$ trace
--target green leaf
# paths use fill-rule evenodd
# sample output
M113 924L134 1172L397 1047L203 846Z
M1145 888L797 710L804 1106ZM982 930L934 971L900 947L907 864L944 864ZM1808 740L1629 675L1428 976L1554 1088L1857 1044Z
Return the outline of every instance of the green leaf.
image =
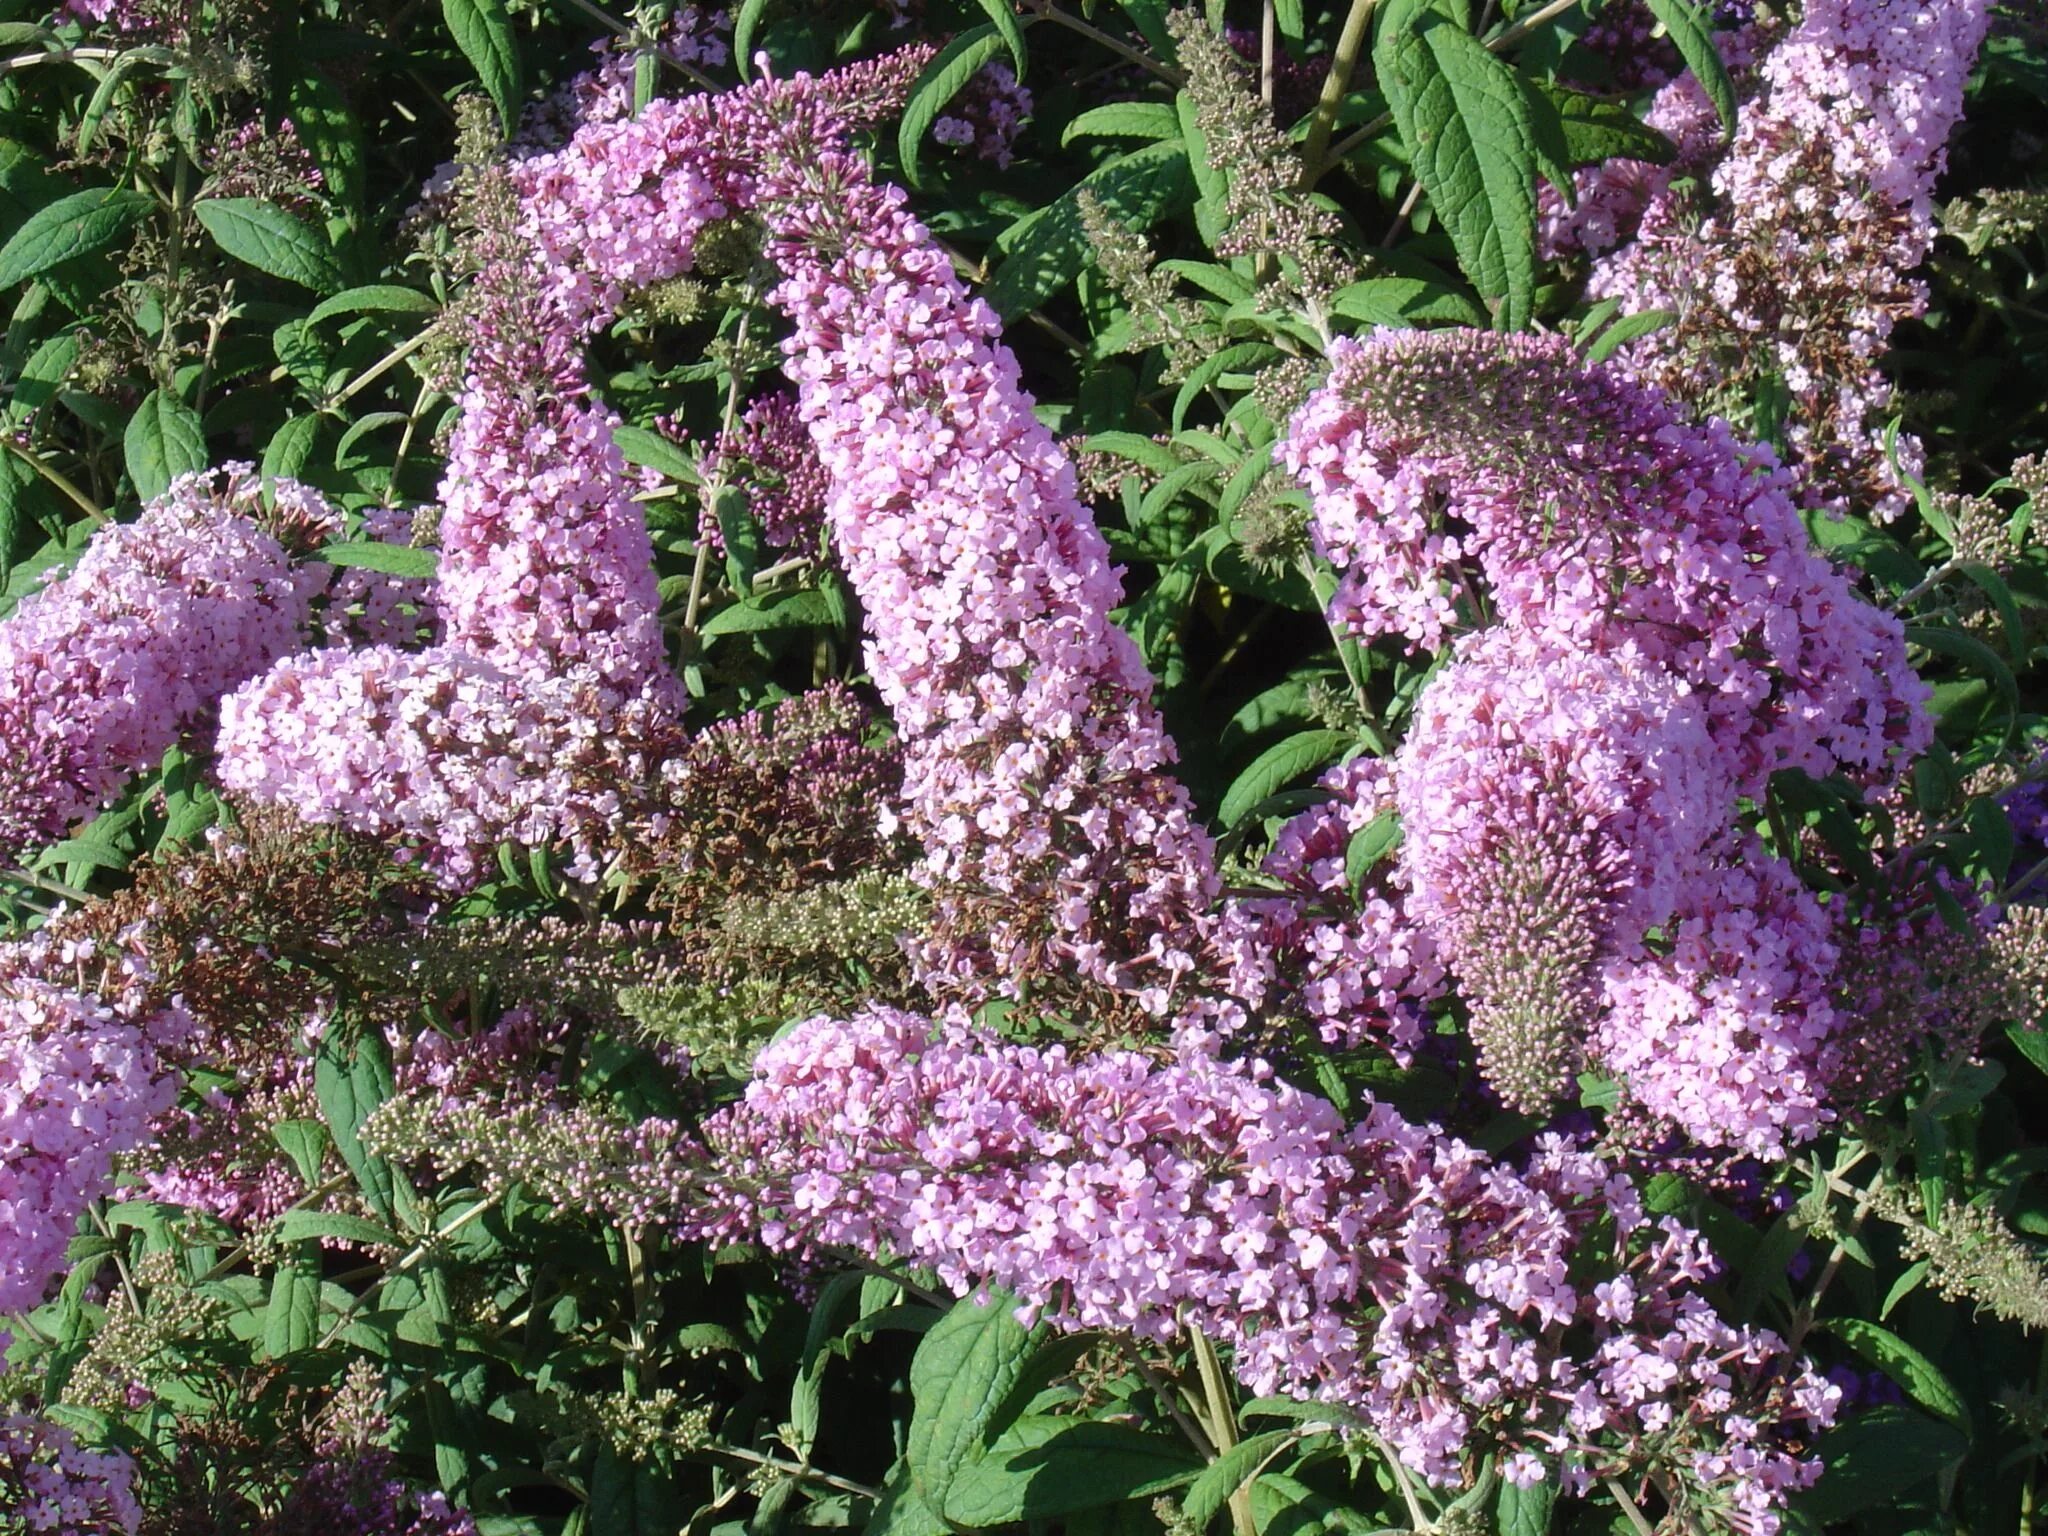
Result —
M443 14L450 31L495 104L505 132L509 135L517 125L523 91L520 58L509 14L503 0L442 0Z
M1897 1382L1915 1402L1967 1436L1971 1434L1971 1418L1966 1402L1937 1367L1923 1353L1891 1331L1865 1319L1851 1316L1827 1320L1827 1327L1863 1357Z
M909 1368L913 1407L904 1450L914 1492L935 1511L946 1508L948 1490L963 1468L981 1453L986 1435L1023 1376L1031 1350L1031 1333L1016 1318L1016 1297L992 1288L980 1299L971 1296L960 1301L922 1339Z
M43 274L76 257L104 251L130 231L156 204L145 194L111 188L92 188L61 198L32 214L0 248L0 290Z
M2028 658L2026 628L2016 597L2003 577L1990 565L1976 561L1958 561L1953 566L1954 571L1978 586L1991 601L2000 615L2001 627L2007 654L2024 668Z
M82 156L90 147L100 124L111 109L122 85L131 74L151 63L170 62L172 56L164 49L148 46L130 49L118 55L104 71L91 98L80 115L73 133L76 150Z
M2023 1019L2007 1026L2007 1036L2028 1060L2045 1075L2048 1075L2048 1031L2042 1028L2038 1020L2032 1021Z
M1495 1519L1498 1536L1546 1536L1551 1524L1551 1518L1558 1492L1555 1468L1549 1468L1543 1481L1523 1488L1503 1479L1496 1498Z
M1448 285L1405 276L1387 276L1367 279L1348 285L1332 295L1329 306L1333 314L1381 327L1406 328L1434 322L1474 326L1484 325L1486 316L1467 293Z
M1961 1462L1970 1444L1954 1427L1909 1410L1888 1406L1868 1412L1836 1426L1820 1439L1814 1453L1827 1470L1816 1486L1795 1498L1793 1507L1818 1525L1828 1525L1892 1504L1918 1484Z
M1688 68L1698 79L1722 124L1724 136L1734 133L1738 112L1737 97L1712 35L1710 8L1693 0L1648 0L1650 9L1665 28Z
M1258 1433L1221 1452L1201 1473L1182 1498L1182 1515L1197 1530L1204 1530L1230 1499L1264 1469L1271 1459L1299 1437L1296 1430L1286 1429Z
M371 1208L389 1222L398 1215L402 1201L410 1215L411 1198L388 1163L365 1148L359 1132L371 1114L391 1097L395 1085L383 1036L374 1029L364 1029L352 1044L345 1043L339 1022L330 1022L322 1037L314 1062L314 1087L323 1117L337 1148L357 1180Z
M1625 102L1586 94L1549 81L1529 80L1529 85L1547 99L1556 112L1561 127L1567 159L1572 166L1588 166L1619 157L1666 165L1675 157L1676 148L1666 136L1642 121Z
M1921 1260L1910 1266L1900 1275L1888 1292L1879 1310L1879 1320L1887 1318L1897 1305L1915 1290L1925 1278L1931 1267L1927 1260Z
M1177 433L1183 428L1187 411L1201 393L1212 385L1226 372L1243 370L1283 356L1279 349L1266 342L1243 342L1224 347L1203 358L1190 372L1178 391L1171 418L1173 428Z
M303 67L285 82L284 94L290 120L297 135L320 170L326 189L352 216L361 209L367 188L366 155L362 131L339 88L325 75Z
M765 548L759 523L752 513L745 493L736 486L726 485L718 488L712 497L709 510L720 531L726 554L725 566L728 583L736 593L751 593L753 576L763 567Z
M732 51L742 81L752 81L753 57L756 50L755 38L767 9L767 0L743 0L734 23Z
M1192 200L1193 180L1184 144L1177 142L1148 145L1104 163L1053 203L1009 227L996 242L1005 259L983 291L986 299L1005 320L1029 311L1075 280L1092 255L1080 220L1079 196L1084 190L1093 194L1111 218L1140 233Z
M863 1536L950 1536L952 1528L923 1502L912 1488L907 1468L900 1460L882 1488L882 1493L864 1529Z
M1268 1472L1253 1483L1249 1494L1255 1526L1262 1536L1385 1536L1378 1523L1322 1494L1288 1475Z
M371 284L349 288L319 302L307 317L310 322L317 323L341 315L371 312L430 314L437 312L440 306L432 296L415 289L394 284Z
M825 1287L812 1310L796 1381L791 1394L790 1424L796 1436L793 1448L808 1459L814 1447L821 1421L823 1372L831 1357L828 1346L841 1329L842 1317L849 1304L857 1301L863 1278L859 1272L847 1272L834 1277Z
M332 247L324 236L279 207L252 197L201 200L192 207L197 219L224 253L272 276L324 293L340 287L343 281Z
M2016 680L2007 664L1985 643L1963 632L1926 625L1908 625L1905 634L1908 643L1945 655L1965 663L1994 686L2007 710L2008 733L2019 712L2020 698Z
M675 441L659 433L630 425L621 425L613 428L613 440L628 463L641 467L651 468L673 480L693 487L703 482L695 463Z
M1164 59L1174 58L1174 50L1170 34L1165 24L1167 6L1164 0L1117 0L1118 4L1155 54Z
M123 438L124 460L138 497L147 503L162 495L177 475L202 470L208 465L201 419L190 407L160 389L147 395L130 421Z
M980 7L1000 34L1011 55L1016 77L1021 81L1026 74L1027 54L1023 25L1016 15L1010 0L977 0Z
M291 1159L303 1183L310 1189L319 1184L322 1164L331 1139L324 1125L316 1119L292 1119L277 1122L270 1127L271 1137Z
M288 418L282 423L265 448L260 473L267 484L280 478L297 479L310 459L322 426L322 418L316 415L297 415Z
M68 329L44 340L25 362L7 404L10 418L18 422L47 405L62 387L76 362L80 348L78 332Z
M1082 443L1082 451L1087 453L1106 452L1124 458L1157 475L1163 475L1171 471L1181 462L1168 446L1133 432L1121 431L1106 431L1090 435Z
M302 1257L295 1254L280 1265L276 1272L265 1313L264 1350L273 1359L310 1348L317 1341L320 1295L318 1276Z
M404 424L409 419L406 412L395 410L370 413L353 422L342 435L335 448L334 461L338 468L351 468L368 461L368 456L360 460L353 457L351 451L361 439L387 428Z
M339 567L363 569L398 577L431 578L436 574L438 562L437 552L430 548L373 541L351 541L326 545L311 557Z
M1399 843L1402 831L1397 814L1392 809L1382 812L1352 837L1347 845L1346 860L1346 880L1348 888L1357 893L1369 872L1386 858Z
M946 105L966 86L975 74L1004 47L1004 37L994 25L981 25L959 33L934 56L913 85L898 126L898 154L906 178L912 186L922 186L918 168L918 155L925 135Z
M657 1467L622 1456L609 1443L600 1446L590 1481L590 1524L594 1536L669 1536L683 1529L689 1512L682 1506L672 1480L661 1475Z
M1671 311L1653 309L1621 317L1601 331L1584 350L1588 362L1594 364L1605 362L1620 348L1673 322L1677 318Z
M196 761L180 747L173 747L165 756L161 782L165 811L165 823L156 845L159 854L190 842L215 823L218 815L218 800L212 788L205 780Z
M1233 751L1268 731L1287 725L1308 723L1318 718L1313 702L1316 683L1325 679L1296 676L1288 678L1265 689L1242 705L1224 726L1219 739L1219 746L1226 752Z
M1178 112L1169 104L1157 102L1125 101L1110 103L1084 111L1069 122L1062 135L1062 145L1069 145L1078 139L1089 137L1120 137L1162 140L1176 138L1180 132Z
M1353 733L1324 729L1312 729L1295 734L1267 749L1234 781L1225 795L1218 814L1225 828L1234 827L1274 793L1307 774L1333 762L1358 742Z
M305 1209L286 1212L280 1220L277 1235L284 1241L292 1242L312 1239L329 1238L370 1246L396 1247L402 1245L399 1236L387 1225L345 1212Z
M983 1456L960 1468L946 1490L942 1508L948 1523L975 1529L1056 1518L1154 1496L1188 1483L1202 1465L1182 1441L1120 1424L1033 1414L1017 1420Z
M826 594L813 588L767 598L742 602L719 610L702 625L700 632L706 638L735 633L749 633L832 624L835 619L833 605Z
M1503 330L1525 329L1532 315L1535 290L1537 132L1518 75L1429 0L1395 0L1383 14L1374 53L1379 80L1415 172L1452 241L1464 270L1494 309L1496 324Z

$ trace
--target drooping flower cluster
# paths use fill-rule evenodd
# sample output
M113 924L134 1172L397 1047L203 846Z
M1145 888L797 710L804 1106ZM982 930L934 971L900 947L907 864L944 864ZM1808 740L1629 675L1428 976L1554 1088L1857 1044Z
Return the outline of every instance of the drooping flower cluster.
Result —
M1833 1018L1825 993L1833 952L1820 906L1738 834L1736 812L1784 768L1882 783L1928 733L1898 622L1859 601L1847 578L1810 550L1783 471L1717 423L1690 427L1662 394L1574 362L1556 341L1396 334L1339 350L1331 380L1297 416L1282 456L1313 494L1315 538L1343 576L1330 611L1340 629L1439 649L1461 628L1447 665L1424 695L1395 767L1410 901L1464 989L1490 1080L1519 1105L1546 1103L1588 1051L1625 1075L1640 1098L1705 1142L1776 1154L1819 1127ZM1676 944L1652 953L1645 941L1668 928ZM1737 939L1731 921L1766 933Z
M632 122L580 134L559 153L520 167L529 230L569 308L593 319L614 312L626 293L685 271L705 222L749 207L767 224L770 255L785 276L772 297L796 322L789 348L801 412L832 487L827 512L836 548L871 621L870 666L904 740L909 824L927 850L926 877L949 898L925 950L932 978L973 992L1073 962L1085 979L1143 991L1153 1007L1192 964L1185 935L1214 886L1209 845L1167 769L1172 758L1135 645L1106 617L1121 599L1116 573L1051 435L1035 418L992 311L966 294L944 252L906 211L900 190L874 186L861 159L836 146L867 101L900 87L902 59L881 68L654 106Z
M720 441L719 455L724 476L747 489L749 511L759 525L764 543L773 549L805 554L815 551L822 534L828 481L792 394L777 391L750 404L733 433ZM707 518L701 532L723 551L723 534L716 520Z
M1810 0L1800 20L1766 56L1735 141L1711 177L1711 203L1669 181L1650 199L1636 241L1599 264L1588 294L1616 298L1629 310L1667 309L1678 321L1627 346L1624 356L1641 377L1664 384L1702 411L1748 417L1761 389L1781 386L1792 404L1784 430L1810 505L1844 498L1893 516L1909 501L1882 448L1894 395L1878 364L1895 324L1925 310L1926 288L1912 275L1926 258L1935 230L1930 196L1992 8L1987 0ZM1918 450L1905 441L1899 456L1913 470Z
M182 478L132 523L102 527L70 571L25 599L0 629L0 847L13 851L50 841L110 800L134 773L156 762L184 734L208 719L222 695L302 644L324 571L295 564L293 555L340 532L339 515L314 492L280 483L276 512L264 512L258 480L243 465Z
M132 1536L141 1528L142 1512L133 1493L134 1467L125 1455L85 1450L69 1430L47 1419L21 1414L0 1415L0 1511L9 1519L7 1528L36 1536Z
M0 1316L38 1306L52 1277L62 1271L68 1244L88 1204L109 1192L116 1161L149 1143L151 1118L171 1107L176 1083L160 1069L157 1046L180 1038L190 1025L181 1008L138 1021L94 995L45 979L34 952L12 951L4 960L8 975L0 985Z
M832 486L828 515L836 548L870 617L869 664L905 742L905 800L942 905L924 955L933 978L971 992L1068 963L1086 980L1141 991L1155 1009L1192 962L1187 934L1214 889L1212 850L1170 768L1174 751L1150 699L1150 679L1132 641L1107 617L1122 595L1103 540L1077 496L1072 468L1033 411L992 310L966 293L944 252L907 210L900 189L875 186L860 158L831 146L841 133L829 100L801 84L734 110L732 129L769 147L755 195L783 281L773 297L795 320L789 367Z
M744 1233L782 1251L839 1245L931 1266L955 1290L994 1280L1064 1327L1106 1327L1164 1339L1192 1327L1229 1346L1247 1388L1320 1398L1359 1412L1420 1475L1456 1484L1486 1451L1538 1453L1561 1468L1566 1487L1656 1463L1674 1481L1673 1504L1689 1511L1719 1505L1754 1520L1819 1471L1793 1443L1830 1420L1836 1391L1809 1374L1782 1375L1781 1345L1769 1334L1724 1325L1697 1291L1714 1263L1693 1232L1647 1215L1630 1180L1559 1139L1543 1140L1521 1173L1377 1105L1352 1127L1327 1103L1271 1079L1261 1067L1188 1050L1169 1062L1126 1050L1088 1056L998 1043L970 1028L876 1008L846 1023L814 1020L763 1050L747 1098L706 1126L728 1193L703 1223L714 1237ZM1573 1267L1599 1253L1596 1283Z
M1338 1049L1375 1044L1407 1060L1431 1027L1426 1008L1444 992L1445 975L1431 936L1411 916L1407 886L1397 862L1383 859L1355 888L1347 862L1352 840L1394 810L1392 777L1384 762L1362 757L1330 771L1318 783L1330 798L1284 824L1260 870L1283 888L1279 894L1236 897L1227 904L1210 934L1227 991L1245 1005L1268 1015L1299 1012L1324 1044Z
M984 66L932 124L932 137L942 144L965 150L1001 169L1010 166L1013 147L1034 104L1031 92L1019 82L1010 65L997 59Z
M593 879L602 868L596 846L626 825L637 789L653 793L683 700L666 656L650 539L612 433L617 418L588 394L579 353L586 296L571 279L540 273L500 180L478 197L480 259L471 368L444 478L434 605L443 629L441 643L417 652L381 645L290 658L226 702L219 741L219 778L229 789L293 810L308 822L336 824L418 849L429 867L453 884L474 879L488 850L506 839L530 846L568 845L574 878Z

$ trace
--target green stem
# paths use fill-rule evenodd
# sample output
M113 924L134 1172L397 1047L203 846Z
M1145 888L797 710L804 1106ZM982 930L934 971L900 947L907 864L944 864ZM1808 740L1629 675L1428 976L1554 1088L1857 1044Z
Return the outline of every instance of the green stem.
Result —
M1610 1478L1605 1480L1605 1486L1627 1516L1633 1528L1641 1536L1655 1536L1654 1529L1642 1510L1630 1494L1617 1480Z
M107 513L69 479L50 465L32 450L9 435L0 434L0 442L77 506L94 522L104 524L108 519Z
M1184 74L1089 23L1060 10L1045 0L1030 0L1032 12L1036 16L1063 26L1095 42L1147 70L1178 89L1187 82Z
M1337 117L1363 51L1376 0L1352 0L1315 109L1315 114L1303 150L1301 184L1305 190L1313 187L1323 173Z
M1228 1386L1215 1348L1206 1335L1197 1330L1192 1333L1192 1341L1206 1400L1209 1435L1219 1456L1236 1445L1239 1437ZM1247 1488L1240 1487L1232 1493L1229 1502L1235 1536L1258 1536Z

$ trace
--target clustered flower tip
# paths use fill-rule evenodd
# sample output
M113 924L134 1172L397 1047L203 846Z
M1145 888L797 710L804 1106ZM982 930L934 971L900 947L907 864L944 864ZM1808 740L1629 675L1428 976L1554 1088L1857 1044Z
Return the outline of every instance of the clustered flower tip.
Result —
M1820 1472L1805 1450L1833 1416L1838 1389L1787 1362L1773 1334L1725 1325L1699 1292L1715 1265L1696 1233L1647 1213L1630 1179L1560 1138L1543 1138L1519 1171L1377 1104L1356 1124L1252 1063L1185 1048L1167 1060L1133 1050L1088 1054L1001 1043L966 1024L875 1007L846 1022L814 1019L763 1049L745 1099L706 1125L715 1181L727 1191L693 1227L712 1240L745 1236L792 1254L844 1246L929 1266L957 1293L994 1281L1059 1326L1172 1338L1191 1328L1228 1347L1247 1389L1324 1400L1359 1413L1421 1477L1458 1486L1481 1448L1536 1457L1573 1492L1621 1469L1663 1468L1676 1506L1773 1528L1777 1503Z
M141 1529L142 1511L133 1491L134 1465L123 1453L87 1451L67 1428L44 1418L16 1413L0 1415L0 1507L10 1519L10 1527L33 1536L133 1536Z
M1582 1065L1617 1071L1638 1100L1700 1141L1777 1157L1825 1124L1837 1018L1827 996L1835 953L1819 903L1740 829L1738 814L1784 768L1884 785L1929 739L1925 689L1907 666L1900 622L1861 600L1849 579L1810 548L1786 472L1719 422L1693 426L1663 393L1575 359L1561 340L1458 333L1388 333L1337 349L1331 379L1297 414L1280 455L1311 492L1316 543L1340 574L1330 621L1360 638L1393 635L1449 659L1422 696L1393 770L1407 906L1459 983L1489 1078L1517 1105L1543 1107Z
M1936 233L1931 197L1992 12L1991 0L1808 0L1800 19L1761 58L1732 143L1717 157L1687 78L1667 87L1652 121L1676 134L1685 178L1652 169L1618 171L1595 183L1577 232L1579 245L1594 252L1623 230L1607 211L1618 201L1635 237L1594 264L1587 297L1618 299L1626 311L1667 310L1675 322L1627 344L1619 355L1639 376L1665 385L1705 413L1750 416L1759 390L1775 382L1791 399L1784 432L1807 505L1857 504L1896 517L1912 503L1908 491L1883 442L1895 410L1893 387L1878 364L1895 325L1925 312L1928 291L1915 276ZM1741 29L1723 39L1731 67L1746 64L1757 35ZM1918 473L1920 447L1906 436L1896 443L1900 471Z
M315 597L323 590L326 568L301 564L273 531L314 544L341 533L340 515L316 493L281 481L274 514L263 507L260 484L247 465L181 477L134 522L100 528L70 570L24 598L0 628L0 848L15 852L50 841L112 799L129 779L210 717L222 695L305 643Z
M152 1143L152 1122L175 1103L178 1082L160 1053L184 1044L196 1026L181 1004L163 1005L149 996L147 972L131 954L98 954L91 944L56 943L41 937L0 949L0 1317L40 1306L52 1278L62 1271L69 1243L86 1208L111 1190L117 1165Z

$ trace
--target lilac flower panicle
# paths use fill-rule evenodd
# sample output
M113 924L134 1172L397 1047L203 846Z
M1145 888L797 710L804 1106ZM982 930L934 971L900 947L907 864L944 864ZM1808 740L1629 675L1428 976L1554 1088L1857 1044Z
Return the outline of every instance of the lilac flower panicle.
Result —
M133 1493L134 1465L127 1456L114 1452L94 1452L83 1447L68 1429L47 1419L20 1413L0 1414L0 1512L10 1520L8 1528L36 1536L134 1536L141 1529L142 1511Z
M1642 1105L1701 1141L1777 1157L1826 1123L1838 1020L1826 994L1835 954L1818 903L1738 829L1737 812L1785 768L1885 785L1929 737L1925 688L1907 667L1900 622L1859 599L1848 577L1811 550L1784 471L1721 424L1689 425L1666 395L1574 360L1556 340L1394 332L1340 348L1329 383L1300 410L1280 453L1311 492L1316 540L1340 573L1330 621L1360 638L1392 634L1449 658L1422 696L1393 770L1408 907L1460 984L1487 1077L1513 1104L1539 1109L1583 1066L1614 1070ZM1670 930L1676 946L1652 950L1651 937Z
M299 564L263 523L303 529L314 543L339 530L339 515L313 492L283 483L277 516L264 513L257 481L244 465L181 478L134 522L101 527L71 570L28 596L0 626L0 738L6 783L0 798L0 844L15 852L49 841L106 804L132 777L209 718L221 695L304 644L314 599L324 586L324 568Z
M44 968L13 952L5 958L6 978L0 982L0 1317L40 1305L49 1282L64 1269L67 1247L88 1204L110 1192L116 1161L149 1145L152 1119L172 1107L176 1081L160 1067L156 1046L181 1038L191 1025L179 1009L167 1017L136 1019L100 998L42 978Z
M1748 414L1755 391L1774 379L1793 401L1785 431L1803 502L1820 507L1848 499L1882 517L1898 516L1912 501L1882 442L1895 408L1893 387L1878 365L1895 325L1925 312L1928 292L1915 274L1936 233L1931 196L1992 11L1989 0L1815 0L1764 57L1733 143L1711 172L1709 202L1665 177L1642 205L1635 239L1596 264L1587 296L1618 299L1627 311L1667 310L1680 321L1629 343L1619 356L1642 377L1669 387L1703 413ZM1902 469L1918 471L1920 447L1908 437L1897 445Z
M924 875L940 892L976 893L971 904L944 903L923 960L930 980L974 993L1064 961L1089 980L1132 989L1163 1010L1168 989L1193 967L1193 918L1215 889L1210 846L1168 770L1172 758L1135 645L1106 617L1121 599L1117 574L1051 434L1037 421L991 310L967 295L944 252L908 213L900 190L873 185L863 161L838 146L870 83L847 72L651 107L632 123L581 133L558 153L521 168L534 243L565 273L556 283L591 315L609 314L627 291L686 271L696 233L710 220L750 207L768 226L768 254L785 276L771 297L796 323L788 347L799 407L830 486L826 522L870 623L869 666L905 740L907 820L928 851Z
M1820 1471L1798 1448L1831 1419L1838 1390L1786 1360L1775 1336L1722 1324L1696 1289L1714 1267L1698 1237L1670 1219L1651 1220L1630 1180L1558 1138L1545 1138L1520 1173L1378 1104L1350 1127L1331 1105L1277 1082L1259 1063L1226 1063L1197 1048L1166 1060L1128 1050L1091 1055L1000 1043L968 1027L875 1008L843 1024L820 1018L789 1032L761 1053L747 1097L705 1127L726 1192L692 1227L712 1239L744 1236L785 1252L844 1246L929 1266L957 1293L995 1281L1061 1327L1113 1329L1161 1339L1195 1327L1227 1347L1248 1390L1332 1401L1360 1413L1418 1475L1455 1486L1481 1451L1530 1450L1564 1466L1574 1492L1598 1474L1664 1468L1676 1504L1775 1529L1777 1504ZM1599 1282L1574 1279L1597 1250Z

